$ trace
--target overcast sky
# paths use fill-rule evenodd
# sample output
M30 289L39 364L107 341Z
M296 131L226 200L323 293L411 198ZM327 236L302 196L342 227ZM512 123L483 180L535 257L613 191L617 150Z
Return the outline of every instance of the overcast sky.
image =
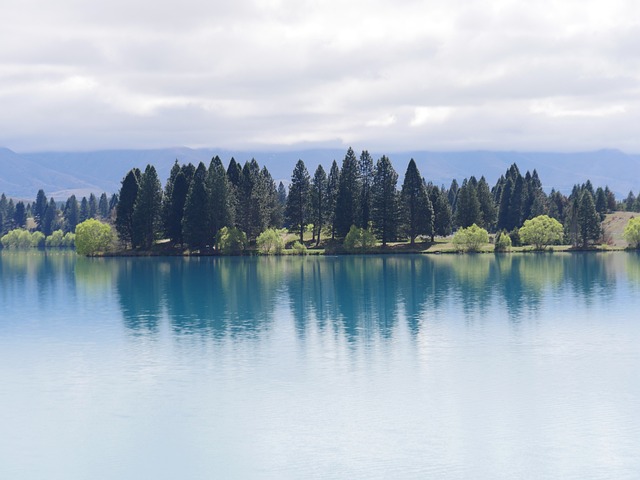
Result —
M352 146L380 151L477 149L578 151L602 148L618 148L633 154L640 151L640 3L636 0L404 0L266 0L183 0L172 3L155 0L2 0L0 36L0 145L21 151L202 146L245 149L290 146Z

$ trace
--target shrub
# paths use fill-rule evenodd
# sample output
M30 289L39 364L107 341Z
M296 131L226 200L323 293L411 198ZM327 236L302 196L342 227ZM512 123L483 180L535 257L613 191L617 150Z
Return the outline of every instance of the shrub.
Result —
M498 252L502 252L509 251L512 246L512 241L506 230L503 230L497 234L495 240L495 245L494 249Z
M75 240L76 250L78 254L88 256L94 256L100 253L104 253L110 251L115 246L115 236L110 225L94 219L89 219L77 225L75 231Z
M623 233L623 237L630 247L635 249L640 248L640 217L634 217L629 220L625 228Z
M267 229L259 235L256 241L259 251L264 254L281 254L285 247L284 240L278 231L274 229Z
M64 235L63 240L62 246L66 248L74 248L75 246L75 234L71 232L69 232Z
M31 234L31 247L38 248L44 248L45 246L45 236L42 232L36 231Z
M352 225L344 241L344 247L347 252L354 253L358 252L363 253L373 248L376 244L376 240L374 234L369 230Z
M46 237L45 242L47 248L58 248L63 247L64 237L64 233L60 230L55 230L50 236Z
M478 226L475 223L469 227L459 229L453 237L453 243L458 251L470 251L474 252L479 250L480 246L489 242L488 231Z
M305 255L307 254L307 250L306 246L302 244L298 241L295 241L292 246L292 249L295 255Z
M32 247L32 236L27 230L23 229L15 229L10 231L0 239L0 241L5 248L11 248L24 249Z
M224 255L239 255L246 249L247 243L247 239L246 234L235 227L224 227L218 231L216 238L216 249Z
M557 220L546 215L541 215L526 221L519 231L521 241L526 244L533 244L537 250L542 250L548 245L558 243L563 239L564 231L562 224Z

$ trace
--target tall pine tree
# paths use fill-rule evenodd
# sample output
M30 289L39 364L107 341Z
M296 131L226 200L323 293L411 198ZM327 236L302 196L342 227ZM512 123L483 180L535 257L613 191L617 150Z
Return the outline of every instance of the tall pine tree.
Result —
M200 162L195 172L189 188L185 203L184 212L182 220L182 233L184 242L193 250L203 250L209 245L213 244L213 239L210 235L211 230L208 221L207 208L209 204L209 192L207 186L207 170L205 164Z
M290 228L298 230L300 242L302 243L305 226L309 223L310 211L310 190L311 188L309 175L303 160L298 160L292 174L287 201L286 214Z
M133 230L132 215L135 202L137 197L139 185L139 181L141 173L137 167L128 172L122 182L122 186L118 195L118 200L116 208L116 219L115 223L117 232L123 244L128 245L132 245Z
M361 189L359 179L359 170L357 157L350 146L345 156L340 174L335 214L336 216L335 223L337 236L344 237L349 231L352 225L358 224L358 213L360 202L359 195Z
M388 242L396 239L399 220L399 211L397 185L398 176L387 156L383 156L377 161L374 173L371 192L372 202L372 221L374 230L377 236L382 242L384 248Z
M425 184L415 162L412 158L409 163L405 174L401 192L401 200L403 223L403 229L410 241L411 246L415 244L415 240L418 235L432 235L434 222L433 207L429 199Z
M139 188L132 214L132 221L133 229L132 234L133 246L148 249L152 247L161 230L162 223L162 188L155 167L151 165L147 165L145 172L140 176Z

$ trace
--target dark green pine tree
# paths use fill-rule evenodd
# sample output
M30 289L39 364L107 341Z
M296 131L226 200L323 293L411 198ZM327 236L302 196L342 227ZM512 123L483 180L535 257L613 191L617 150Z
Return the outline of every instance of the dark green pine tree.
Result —
M401 192L401 204L403 224L403 229L406 235L409 238L411 246L415 244L415 240L418 235L433 235L434 218L433 207L430 201L424 180L422 178L414 160L412 158L409 163L405 174Z
M282 219L277 216L278 212L278 194L276 184L266 166L263 166L261 173L261 182L263 183L265 199L264 206L264 210L263 214L266 219L266 226L273 228L281 228L283 223Z
M508 218L509 220L509 229L518 228L522 225L523 221L522 213L523 205L526 199L526 194L524 182L524 178L522 175L518 175L515 180L510 201L510 206Z
M605 186L605 191L604 189L606 199L607 201L607 209L610 213L611 212L615 211L617 207L617 202L615 198L615 195L611 191L608 186Z
M277 193L278 197L278 205L277 203L278 212L276 214L280 220L279 224L281 229L283 227L288 227L285 218L284 212L285 212L287 196L287 191L285 186L282 181L280 181L278 187Z
M234 226L234 206L232 186L228 178L227 174L220 158L216 155L211 161L208 172L207 179L207 184L209 192L209 203L208 210L210 217L211 237L215 238L219 230L226 226Z
M591 191L592 189L585 187L581 195L578 210L578 227L581 244L583 247L587 247L590 242L594 242L600 239L601 235L601 228L600 217L596 209Z
M447 193L448 199L451 209L452 215L455 214L457 205L457 197L459 189L459 186L456 179L453 179Z
M86 197L83 197L80 203L79 214L79 223L83 222L90 218L89 213L89 205L88 201Z
M377 236L382 242L382 246L386 248L387 242L396 240L399 220L399 207L397 187L398 176L387 156L382 156L376 163L371 191L372 217L373 228Z
M481 212L482 224L478 224L488 230L493 231L497 217L497 210L495 202L489 186L484 176L483 175L477 184L476 190Z
M42 226L42 233L46 236L50 236L57 224L57 220L58 210L55 202L52 197L49 202L45 211Z
M16 228L14 221L15 212L16 208L13 199L9 199L7 204L4 223L7 230L8 231Z
M103 192L100 197L98 204L98 214L103 220L108 218L109 214L109 203L107 197L107 193Z
M15 206L14 219L14 224L15 228L23 228L26 224L27 218L25 205L23 201L18 201Z
M79 222L79 208L77 200L74 194L67 199L63 213L64 221L64 228L65 232L75 232L75 228Z
M118 194L115 193L110 197L109 202L109 215L111 218L113 214L116 210L118 204L119 198Z
M310 213L310 191L311 187L309 174L303 161L298 160L292 174L287 201L286 211L285 213L291 228L299 231L299 241L302 243L305 226L309 223Z
M331 229L331 239L334 240L336 232L336 207L338 195L340 172L337 162L333 160L327 180L327 187L326 200L327 206L327 222Z
M482 213L476 189L477 182L474 177L471 177L471 181L464 179L458 193L456 216L456 224L462 228L466 228L474 224L479 225L483 225Z
M133 236L132 238L134 247L140 247L144 249L150 249L161 232L162 224L162 187L155 168L153 165L147 165L144 172L140 177L139 188L132 214Z
M209 204L209 194L206 181L207 175L207 170L204 164L200 162L193 176L185 202L184 213L182 221L182 229L184 242L193 250L201 250L213 243L213 238L210 237L210 227L208 224L208 216L206 211Z
M48 202L44 192L41 188L37 193L36 199L34 204L32 208L32 214L37 227L36 227L38 231L42 231L42 228L44 217Z
M89 214L89 218L96 218L96 217L98 213L98 204L97 197L92 193L91 192L88 202Z
M434 215L434 227L432 231L431 238L432 244L435 240L435 235L446 236L450 234L452 230L452 216L451 209L444 186L442 188L429 184L427 187L429 198L433 207Z
M626 211L632 211L634 210L634 206L636 202L636 198L633 192L633 191L630 190L628 195L624 201Z
M595 206L598 213L600 214L601 220L604 220L605 216L607 212L607 201L604 189L598 187L596 191L595 202Z
M172 193L177 175L182 170L177 159L176 159L172 167L168 178L165 184L162 208L162 222L164 234L166 238L172 238L170 225L171 220L172 202Z
M562 223L566 222L565 221L565 212L568 206L568 200L566 196L552 188L548 201L548 215Z
M189 189L189 182L184 172L180 169L173 180L173 184L171 189L171 199L167 202L163 202L163 208L167 208L164 226L165 230L165 234L170 240L172 244L183 244L183 218L186 200Z
M336 203L335 218L336 234L340 237L345 237L352 225L358 224L358 213L360 202L359 196L361 189L359 182L359 171L357 158L351 146L347 152L343 161L339 179L338 193Z
M358 169L360 189L359 200L360 201L358 213L359 220L357 226L365 229L369 227L369 223L371 219L371 212L372 204L371 191L374 173L374 166L372 157L367 150L362 150L358 163Z
M314 226L313 233L313 240L315 240L317 245L320 243L322 230L326 222L328 209L327 202L327 176L323 168L320 164L315 171L311 187L311 222Z
M239 188L238 203L236 223L238 223L241 230L245 232L249 241L255 240L259 234L267 228L270 219L269 200L269 188L265 179L256 160L252 159L243 166Z
M7 223L9 223L5 220L6 216L6 212L2 209L0 209L0 237L4 236L9 230L8 226L7 228Z
M121 242L125 245L131 245L133 229L132 220L133 208L137 197L141 172L138 168L134 168L127 173L122 182L122 186L118 195L118 199L116 207L116 216L115 225Z

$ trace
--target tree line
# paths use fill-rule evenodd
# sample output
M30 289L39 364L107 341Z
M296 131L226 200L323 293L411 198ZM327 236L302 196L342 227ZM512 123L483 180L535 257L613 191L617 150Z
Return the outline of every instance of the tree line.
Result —
M600 223L606 213L615 210L640 208L640 202L631 194L623 201L618 203L608 187L594 189L590 181L575 186L568 197L555 190L546 195L536 170L522 174L515 163L491 187L485 178L467 177L460 184L454 179L448 188L426 181L412 158L407 165L402 184L398 185L399 176L389 158L384 155L375 161L366 149L358 156L350 147L340 165L334 160L327 170L320 164L311 176L302 159L295 165L288 188L281 182L276 184L268 170L253 159L241 165L232 157L226 169L217 155L207 167L204 163L182 165L176 160L163 189L154 165L147 165L144 171L134 167L123 178L120 191L108 198L105 192L98 198L93 194L79 202L73 194L60 206L40 189L33 203L27 205L0 197L0 224L3 234L11 229L25 227L28 217L32 217L37 231L49 235L54 231L73 232L77 224L93 217L114 224L121 244L126 248L149 249L158 239L166 239L170 245L202 251L213 248L215 238L223 228L242 231L251 244L264 230L286 228L296 233L302 244L305 231L311 231L311 243L344 240L352 226L371 232L383 246L390 242L405 240L412 244L422 238L434 241L435 236L446 236L458 229L476 225L489 231L508 234L517 246L519 240L518 231L527 220L542 215L558 220L564 227L564 242L585 246L601 238Z

